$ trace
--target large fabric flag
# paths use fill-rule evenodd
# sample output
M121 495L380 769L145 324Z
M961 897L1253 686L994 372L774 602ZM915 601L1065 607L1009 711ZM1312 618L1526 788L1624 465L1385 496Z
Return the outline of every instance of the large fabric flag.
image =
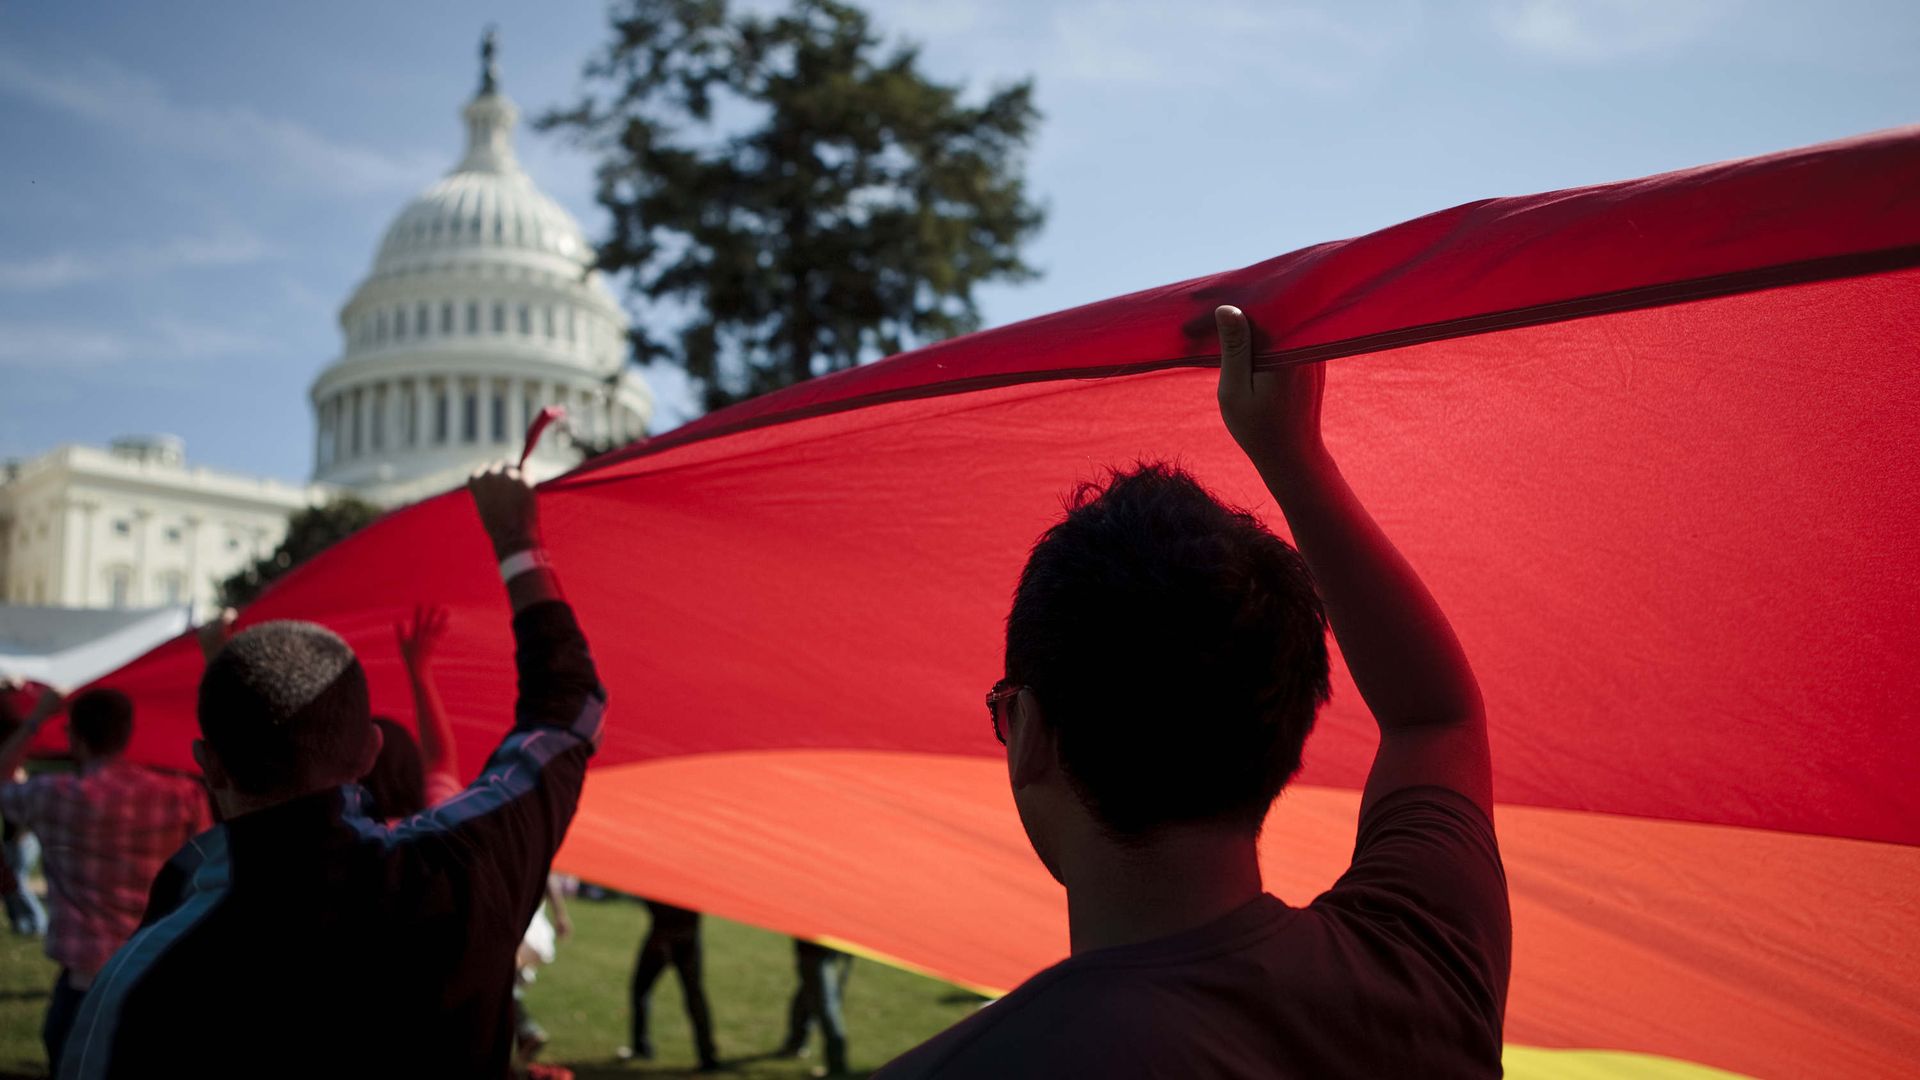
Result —
M1511 883L1516 942L1507 1034L1513 1076L1895 1076L1920 1056L1920 568L1920 128L1628 182L1464 205L1376 233L936 345L760 398L600 459L543 487L546 535L611 689L615 711L560 866L596 881L791 933L828 938L974 987L1006 989L1066 952L1063 896L1026 847L981 699L1000 671L1003 616L1026 551L1075 483L1143 457L1179 460L1223 496L1285 526L1215 415L1213 306L1232 301L1255 320L1263 364L1328 361L1326 437L1349 478L1449 611L1483 684L1494 742L1498 830ZM462 492L401 509L284 579L243 617L316 619L347 636L367 663L378 708L405 716L408 698L390 626L418 602L449 604L453 629L438 668L467 762L476 767L505 724L513 691L503 590ZM1357 694L1336 664L1335 694L1262 840L1269 888L1303 904L1344 869L1375 734ZM198 657L182 639L105 680L137 694L141 757L186 766Z

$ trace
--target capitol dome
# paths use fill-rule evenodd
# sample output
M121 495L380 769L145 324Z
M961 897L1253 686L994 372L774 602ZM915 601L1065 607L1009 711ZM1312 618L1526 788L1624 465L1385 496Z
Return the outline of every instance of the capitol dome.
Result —
M624 442L644 435L653 402L646 384L627 366L627 318L593 266L593 252L576 220L535 186L515 159L511 138L519 111L498 89L489 36L480 91L466 106L467 152L453 171L412 200L386 231L369 274L341 310L344 352L318 376L310 392L317 418L314 477L388 506L422 497L459 483L475 465L516 454L530 418L547 404L566 404L574 431L586 442ZM538 479L555 475L580 460L570 440L549 437L528 466Z

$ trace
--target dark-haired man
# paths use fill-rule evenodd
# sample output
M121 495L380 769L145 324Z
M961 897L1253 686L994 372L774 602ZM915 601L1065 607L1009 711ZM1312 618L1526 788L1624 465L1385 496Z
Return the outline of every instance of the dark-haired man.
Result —
M995 731L1005 741L1015 804L1037 855L1067 890L1072 956L881 1071L883 1077L1498 1077L1511 936L1504 877L1492 829L1489 756L1480 693L1459 644L1433 598L1349 489L1320 439L1321 365L1255 370L1246 318L1231 306L1215 312L1223 349L1218 401L1228 428L1263 477L1292 529L1298 552L1248 515L1223 507L1178 469L1149 465L1077 495L1066 517L1040 538L1023 572L1008 619L1005 677L987 697ZM1328 691L1327 619L1358 689L1381 727L1380 745L1362 797L1352 866L1330 890L1298 910L1264 893L1255 843L1272 800L1299 767L1302 744Z
M61 1076L505 1076L514 1033L510 1013L515 951L542 896L550 861L574 813L606 702L585 642L540 545L534 491L515 469L498 467L475 475L469 489L499 562L513 614L520 691L512 728L475 782L449 801L392 826L363 813L356 784L379 749L365 674L347 643L314 623L269 622L235 634L210 661L200 685L196 750L225 823L193 841L199 859L181 896L155 897L148 923L101 973L69 1040Z
M57 1069L66 1036L97 974L136 930L154 877L169 856L208 825L207 793L196 780L140 767L121 758L133 732L133 705L124 693L98 688L78 694L68 705L68 740L76 771L45 774L0 788L0 815L37 835L41 843L50 910L45 950L61 968L41 1030L51 1066ZM59 697L49 690L0 749L0 777L10 778L33 735L58 706Z

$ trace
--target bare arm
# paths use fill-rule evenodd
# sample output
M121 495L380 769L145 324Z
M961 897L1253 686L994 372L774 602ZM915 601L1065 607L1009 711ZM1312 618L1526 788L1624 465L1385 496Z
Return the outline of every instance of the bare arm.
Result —
M1304 363L1270 371L1254 370L1248 323L1238 308L1222 307L1216 313L1223 348L1219 401L1228 429L1256 467L1286 518L1296 544L1314 574L1337 641L1355 684L1383 733L1361 810L1397 789L1433 783L1460 792L1491 813L1491 772L1483 705L1475 677L1449 622L1424 584L1353 493L1321 440L1320 420L1324 365Z
M546 900L551 909L551 921L558 939L565 939L571 936L572 925L560 880L557 875L549 873L546 888Z
M28 747L39 728L60 708L61 696L50 687L43 691L33 707L0 745L0 783L12 782Z
M223 648L227 641L232 635L237 618L237 612L232 608L223 608L215 616L196 630L196 638L205 662L210 664Z
M412 620L395 624L396 638L407 672L412 692L424 771L429 774L442 773L452 777L459 776L457 747L453 739L449 720L431 671L433 653L446 628L448 617L445 609L437 606L416 607Z

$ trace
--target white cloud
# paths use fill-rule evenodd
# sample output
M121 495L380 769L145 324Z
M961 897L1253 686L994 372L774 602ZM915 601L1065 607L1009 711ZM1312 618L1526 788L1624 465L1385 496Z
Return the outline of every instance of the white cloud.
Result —
M216 323L201 322L168 316L155 320L151 325L152 338L147 346L154 355L184 360L211 359L228 356L277 351L278 344L258 335Z
M27 324L0 322L0 369L19 371L54 371L98 368L127 358L132 352L132 342L122 335L102 330L53 324Z
M956 3L951 0L883 0L871 6L883 36L898 33L920 42L968 34L980 30L988 19L987 2Z
M0 52L0 91L21 96L162 147L244 167L263 167L311 188L354 194L415 188L437 171L435 164L422 155L398 156L328 137L289 119L265 115L245 105L191 105L171 101L156 81L97 57L52 70L8 52Z
M130 246L96 254L58 253L21 259L0 260L0 291L44 290L112 278L134 277L186 269L250 264L271 257L272 251L256 237L242 236L182 238L155 244Z
M135 333L66 323L0 321L0 370L46 375L109 374L144 368L149 362L164 361L174 365L243 354L274 351L275 343L259 336L220 325L164 316Z
M1086 83L1175 87L1243 85L1250 71L1264 82L1329 94L1348 90L1369 80L1387 60L1416 41L1426 15L1423 0L1334 7L1282 2L1226 2L1203 5L1171 5L1150 0L1091 0L1054 11L1049 31L1057 52L1050 70Z
M1495 33L1515 48L1552 59L1582 63L1600 63L1667 51L1702 38L1728 19L1744 0L1497 0L1490 12Z

